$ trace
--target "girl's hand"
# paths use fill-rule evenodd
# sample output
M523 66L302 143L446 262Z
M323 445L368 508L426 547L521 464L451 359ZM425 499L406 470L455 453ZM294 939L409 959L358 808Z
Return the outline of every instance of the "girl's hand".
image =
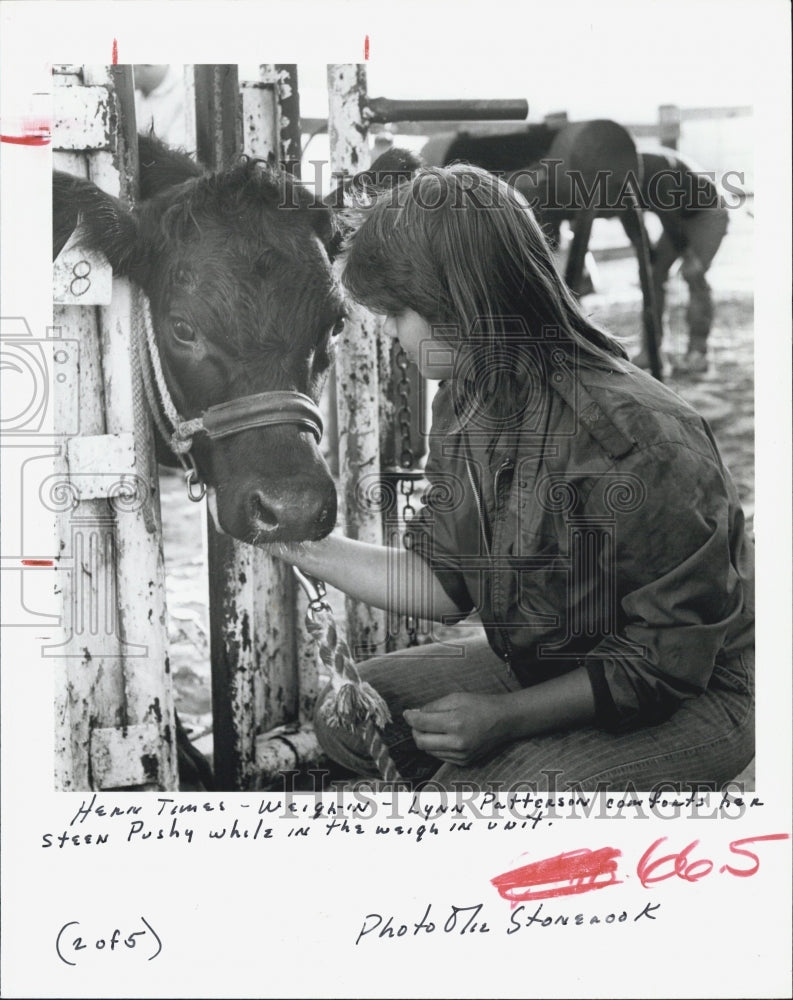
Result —
M508 696L456 692L431 702L418 709L406 710L403 715L410 728L417 747L446 762L458 765L467 765L510 738L504 731L503 723Z
M562 675L523 689L502 694L476 694L457 692L435 700L418 709L406 710L403 715L419 748L446 762L464 766L506 742L533 737L543 733L591 725L595 717L595 702L591 682L584 666Z

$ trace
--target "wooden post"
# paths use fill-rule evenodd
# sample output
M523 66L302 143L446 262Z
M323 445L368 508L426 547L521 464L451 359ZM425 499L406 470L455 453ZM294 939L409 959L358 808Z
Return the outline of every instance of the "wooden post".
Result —
M356 306L340 338L335 369L336 373L339 436L340 518L345 533L352 538L378 544L383 544L383 527L373 477L379 475L380 433L379 413L381 376L378 360L379 325L373 314ZM331 65L328 69L329 114L328 125L331 155L331 168L334 179L347 179L369 166L368 129L363 114L366 98L366 69L360 65ZM356 657L372 655L385 640L385 613L349 598L346 603L349 645Z
M658 137L661 145L676 150L679 143L681 127L681 108L676 105L659 105L658 110Z
M67 246L57 262L55 284L60 290L55 321L80 343L80 434L64 440L58 461L63 480L50 491L58 516L60 547L58 586L63 596L65 640L44 650L44 655L64 660L56 681L56 780L63 789L114 788L175 789L178 783L172 687L167 658L165 592L157 476L151 432L136 379L131 334L134 303L128 282L116 280L109 298L108 263ZM134 203L137 160L131 68L114 67L56 78L56 148L57 166L75 168L127 205ZM56 380L56 422L69 426L68 398L59 394ZM64 272L81 280L59 281Z

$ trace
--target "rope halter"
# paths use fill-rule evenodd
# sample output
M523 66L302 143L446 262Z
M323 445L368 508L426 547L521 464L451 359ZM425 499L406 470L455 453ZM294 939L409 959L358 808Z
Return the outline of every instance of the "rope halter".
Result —
M177 457L184 468L188 495L192 501L200 501L206 493L206 487L201 478L191 452L195 435L202 433L214 441L257 427L291 424L311 432L319 444L323 433L323 420L317 407L308 396L292 390L279 390L248 395L209 407L198 417L186 420L178 412L165 380L154 331L148 297L141 293L141 308L135 311L135 344L146 397L155 423L164 441Z
M315 643L318 667L328 673L331 687L320 705L319 712L329 726L344 728L360 736L384 780L389 783L399 780L400 776L381 731L392 719L387 702L375 688L361 678L346 641L337 628L332 608L326 597L325 582L306 576L293 564L293 574L306 596L308 604L305 619L305 626Z

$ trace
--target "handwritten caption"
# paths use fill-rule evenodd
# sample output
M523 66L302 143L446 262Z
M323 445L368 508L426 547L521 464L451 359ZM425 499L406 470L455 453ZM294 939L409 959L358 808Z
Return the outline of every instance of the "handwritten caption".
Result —
M636 911L615 909L609 912L553 914L543 913L543 902L531 914L523 904L514 909L503 924L503 915L495 919L487 913L484 903L480 902L469 906L426 904L422 917L416 921L409 919L403 920L392 914L370 913L364 916L354 944L359 945L363 938L370 937L372 941L388 941L437 933L449 936L481 935L504 932L509 936L530 927L616 925L656 920L662 904L649 902Z
M55 942L56 955L67 966L77 966L81 959L101 953L111 954L134 951L151 961L158 957L162 951L162 941L152 925L142 916L139 929L113 927L111 931L98 934L84 931L80 921L72 920L65 923L58 931Z
M41 833L41 848L58 850L101 846L111 842L135 845L165 841L192 844L195 840L263 842L287 838L381 837L422 842L442 835L463 834L476 829L506 833L530 831L572 819L650 819L738 819L764 805L760 800L720 794L714 801L707 795L666 798L654 793L645 797L617 798L598 795L562 795L549 798L530 793L493 794L460 796L453 802L424 797L420 793L391 799L357 790L338 799L299 795L261 797L238 796L233 799L215 797L198 802L161 796L111 801L107 795L84 798L64 828Z
M350 931L354 945L413 938L428 934L479 939L494 932L522 937L536 928L594 926L654 926L662 910L662 901L621 898L603 890L631 881L637 890L656 892L663 882L687 886L709 878L749 879L780 856L774 842L790 840L790 833L746 828L746 819L762 819L762 801L723 794L665 798L656 794L626 798L579 794L548 797L530 793L474 795L468 801L449 801L416 793L406 796L368 795L360 791L334 798L307 794L211 796L201 799L160 795L137 797L92 794L69 806L65 828L41 833L41 849L56 852L111 843L145 851L156 844L190 845L197 842L243 847L275 842L376 837L424 844L477 831L507 835L519 851L526 851L535 830L548 830L556 821L580 818L653 818L744 819L741 837L725 838L719 824L719 842L710 846L676 828L669 836L650 836L628 852L606 844L536 858L536 850L519 865L489 877L488 889L508 904L509 912L487 913L484 899L470 903L423 901L410 916L371 903ZM114 926L88 934L76 919L64 922L55 940L58 957L69 966L91 955L135 953L151 961L162 952L162 940L143 916L139 927ZM598 892L597 905L588 909L577 902L585 893Z

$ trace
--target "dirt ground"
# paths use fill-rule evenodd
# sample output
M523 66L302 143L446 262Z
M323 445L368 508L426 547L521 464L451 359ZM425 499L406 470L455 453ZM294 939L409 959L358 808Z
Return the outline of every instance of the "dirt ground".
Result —
M726 239L708 275L714 291L715 319L710 341L711 363L708 373L697 377L666 377L667 384L707 418L737 487L751 531L754 512L754 336L752 276L752 218L748 211L735 212ZM161 478L169 618L170 652L177 708L193 739L211 730L211 708L206 575L202 541L204 534L205 505L188 502L180 474L164 471ZM612 222L597 221L592 244L597 268L596 293L583 299L584 310L613 333L625 339L630 354L638 350L641 300L635 259L619 248L622 238ZM688 293L680 276L673 273L669 286L665 350L682 353L686 342L685 309ZM744 777L753 781L753 767Z

